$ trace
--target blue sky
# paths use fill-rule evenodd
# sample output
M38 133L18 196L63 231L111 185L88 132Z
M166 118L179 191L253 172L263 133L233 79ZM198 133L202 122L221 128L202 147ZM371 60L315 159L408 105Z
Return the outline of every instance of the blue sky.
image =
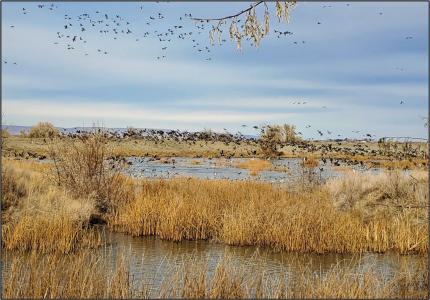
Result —
M38 3L2 3L2 103L3 123L10 125L32 125L41 120L49 121L60 127L89 126L94 122L109 127L141 127L198 130L210 128L220 132L225 128L231 132L256 133L252 126L273 123L293 123L306 138L318 138L317 128L325 133L323 138L348 137L361 137L365 132L380 136L401 136L428 137L422 118L428 114L428 3L335 3L299 2L291 12L290 23L279 23L273 13L273 3L268 3L272 14L270 34L257 49L245 43L241 52L229 38L227 26L223 38L227 40L223 45L210 46L208 26L199 34L193 22L183 15L189 13L196 17L216 17L228 15L248 7L249 3L98 3L58 3L51 11L47 2L43 8L37 8ZM86 12L95 20L103 20L104 13L113 19L117 14L121 19L121 28L131 29L131 34L100 33L101 23L92 26L76 18ZM160 42L156 34L167 32L168 27L174 29L170 42ZM277 38L274 29L294 33ZM184 39L177 38L180 32L194 32ZM210 49L211 53L195 51L206 46ZM78 23L83 24L86 29L83 33ZM75 35L79 38L75 43L70 40ZM200 44L194 49L192 39ZM58 38L57 33L71 36ZM67 43L75 48L67 51ZM66 31L64 24L73 24ZM65 14L73 19L66 22ZM162 13L163 19L158 19L158 13ZM78 41L81 35L86 42Z

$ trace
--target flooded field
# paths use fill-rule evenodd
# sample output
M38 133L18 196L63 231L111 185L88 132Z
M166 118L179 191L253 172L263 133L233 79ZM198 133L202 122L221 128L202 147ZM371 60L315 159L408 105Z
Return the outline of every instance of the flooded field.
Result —
M129 165L125 173L136 178L163 178L186 177L194 177L202 179L216 179L245 180L249 179L260 180L275 183L287 182L301 177L304 170L301 165L302 159L298 158L285 158L277 159L272 161L272 167L268 170L261 170L254 177L248 169L237 167L241 163L253 160L248 158L231 158L227 159L219 158L195 158L177 157L162 159L131 157L126 159ZM328 161L325 164L319 161L319 165L312 170L315 176L322 181L335 177L342 176L344 170L367 171L374 173L380 172L380 169L374 168L368 168L360 166L346 166L348 165L335 166Z

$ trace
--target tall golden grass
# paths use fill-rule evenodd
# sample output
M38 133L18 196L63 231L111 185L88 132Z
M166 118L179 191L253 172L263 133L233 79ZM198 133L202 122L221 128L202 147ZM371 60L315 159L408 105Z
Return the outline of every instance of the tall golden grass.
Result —
M248 160L244 160L236 164L235 167L238 168L248 169L251 176L257 176L260 171L264 170L268 170L272 168L272 164L270 161L262 159L250 159Z
M428 299L428 270L424 263L413 266L401 265L395 274L382 277L374 266L358 272L356 266L346 266L334 265L325 272L314 273L308 266L304 266L293 276L282 273L268 276L256 266L251 274L243 268L231 263L230 259L225 257L218 261L214 272L209 272L209 265L204 262L199 262L193 257L182 261L175 271L166 275L160 286L153 281L133 277L130 263L122 252L113 257L113 265L98 254L86 251L67 256L51 255L42 256L36 252L31 253L28 257L16 256L5 263L9 266L3 272L3 281L2 298L9 298L176 298L199 299L205 298L216 299L249 298L410 298Z
M42 253L51 253L55 252L67 254L74 252L83 248L91 248L103 245L103 237L101 233L95 229L85 228L84 222L72 219L68 214L62 213L52 215L25 215L16 220L2 226L2 241L3 247L7 250L14 250L20 252L25 252L33 250Z
M87 145L74 145L71 155L61 154L60 166L53 170L60 172L59 179L60 186L55 186L45 177L35 172L25 171L4 166L2 179L4 183L2 191L5 197L3 246L9 249L40 249L45 253L57 248L62 252L69 252L81 247L70 244L89 245L85 240L88 235L95 246L101 244L97 234L80 234L80 228L86 228L95 215L108 221L110 228L138 236L151 235L174 241L202 239L237 245L251 245L266 246L278 250L325 253L330 252L347 253L396 251L402 253L428 253L428 226L427 221L428 177L422 174L405 175L398 173L378 176L366 174L337 179L326 185L298 191L292 188L251 181L244 182L221 180L178 179L166 180L133 180L118 173L110 173L104 159L107 153L98 140L87 140ZM41 234L27 234L32 231L48 234L45 228L51 228L52 236L57 238L63 234L65 242L52 243ZM100 211L100 198L109 209ZM91 191L96 191L96 198ZM108 191L102 189L107 185Z
M49 178L43 176L39 173L21 169L7 163L2 168L2 247L9 250L25 251L36 250L45 253L55 252L64 253L73 252L81 248L97 246L102 244L100 233L93 228L88 228L88 221L94 210L94 205L91 199L77 199L70 196L66 191L59 189L50 183Z
M111 228L136 235L155 235L165 239L179 241L185 239L209 239L233 245L253 245L268 246L276 249L309 252L356 252L371 251L382 252L393 250L402 253L416 252L427 253L428 232L426 203L428 198L427 185L428 177L393 175L371 175L351 176L331 182L325 187L298 192L264 183L254 182L236 182L224 180L213 181L192 179L144 180L135 188L133 181L116 186L128 197L118 199L110 213L106 217ZM55 233L55 226L60 226L57 215L68 215L72 221L65 222L64 233L70 241L75 239L79 228L85 226L95 210L92 198L75 198L67 191L48 183L43 177L32 174L28 171L13 171L6 166L3 170L3 190L8 208L4 210L4 221L10 220L4 227L3 244L11 249L45 249L43 235L24 234L31 231L23 230L31 225L35 228L52 228L52 235L58 237L59 233ZM61 247L63 252L71 251L69 247Z
M298 193L287 189L260 182L236 182L225 180L174 179L170 180L141 181L140 191L133 200L120 207L109 219L110 228L137 236L155 235L167 240L201 239L212 240L233 245L250 245L267 246L279 250L322 253L331 252L344 253L396 251L402 253L428 253L428 243L427 209L423 207L414 208L400 207L393 212L388 201L378 212L370 216L358 206L353 209L339 209L329 189L324 187ZM410 200L420 204L429 196L425 193L418 193L413 197L425 197ZM392 177L386 177L389 183ZM427 183L421 182L422 187ZM419 188L425 192L424 187Z
M327 185L298 192L286 187L251 181L181 179L163 180L135 180L122 176L116 176L114 188L119 196L109 203L110 209L104 213L110 228L137 236L154 235L168 240L203 239L234 245L251 245L266 246L278 250L325 253L329 252L348 253L395 251L404 254L415 253L428 254L428 227L427 222L428 176L422 171L409 174L389 173L380 175L356 174L331 181ZM136 284L132 279L130 265L124 256L116 258L117 265L113 270L102 262L98 253L85 250L105 244L99 230L89 225L91 217L97 210L95 197L72 193L73 185L54 185L50 176L42 175L46 168L33 163L5 160L2 170L2 247L5 252L11 250L16 253L9 269L3 271L2 298L146 298L150 297L217 298L327 298L331 297L360 298L404 297L428 298L428 272L425 266L414 270L401 269L391 278L380 278L372 268L359 275L352 270L335 267L327 273L316 274L305 268L302 276L287 282L284 276L266 277L256 270L257 278L250 280L250 275L227 260L220 261L213 275L208 275L208 266L191 262L187 263L163 283L158 291L146 282ZM16 252L26 252L30 258L26 259Z

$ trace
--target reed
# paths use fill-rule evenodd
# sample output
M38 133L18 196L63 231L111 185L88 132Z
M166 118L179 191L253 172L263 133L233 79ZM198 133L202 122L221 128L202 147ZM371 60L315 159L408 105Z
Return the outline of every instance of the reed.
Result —
M99 217L108 221L109 228L138 236L153 235L169 240L211 240L232 245L251 245L264 246L279 250L325 253L330 252L347 253L396 251L403 254L428 252L427 191L428 178L423 172L407 175L396 173L388 173L384 175L358 175L334 180L326 185L298 191L289 186L277 186L266 183L251 181L205 180L179 178L168 180L132 180L124 176L116 177L124 179L115 188L117 195L123 195L110 205L110 209ZM101 244L97 235L86 231L94 213L98 213L94 199L90 196L77 198L66 188L52 185L48 178L36 172L20 170L6 165L3 170L4 193L7 197L7 206L4 210L4 227L3 246L12 249L39 249L46 253L57 247L61 253L87 247L86 236L96 246ZM28 234L31 230L50 234L44 229L51 230L52 237L59 237L63 231L65 241L75 241L76 246L68 246L45 239L43 234Z
M377 252L396 251L402 253L428 253L428 243L427 207L414 208L400 207L393 213L389 202L372 215L366 214L365 205L360 204L354 208L340 209L333 199L336 198L327 187L298 192L264 183L251 181L241 182L221 180L173 179L171 180L143 180L135 199L119 208L109 219L109 228L137 236L154 235L169 240L179 241L187 239L193 240L198 239L211 240L239 246L251 245L266 246L279 250L325 253L327 252L354 253L369 251ZM410 203L422 203L423 199L412 198ZM424 194L417 193L413 197L428 197ZM425 180L420 188L424 191ZM396 180L389 176L388 180Z
M67 253L73 252L83 248L100 246L102 242L100 233L93 228L88 227L88 222L94 210L94 203L89 199L75 199L68 192L53 185L48 178L37 172L21 169L6 161L2 168L2 248L10 250L14 250L22 252L36 250L42 253L48 253L52 252Z
M382 276L374 265L370 265L363 269L357 267L360 261L348 266L333 265L325 271L315 272L308 266L302 265L295 275L282 272L268 276L256 265L250 272L234 264L225 256L217 262L214 272L209 270L209 265L203 261L199 261L193 256L179 263L175 270L165 276L161 284L143 279L132 276L130 262L122 252L117 254L108 253L107 255L86 251L66 256L62 255L44 255L34 252L27 256L15 256L4 261L6 266L3 270L3 281L2 298L114 298L118 299L129 298L185 298L189 299L276 298L400 298L428 299L428 271L425 260L413 266L401 265L394 274Z
M9 223L2 226L2 240L3 248L7 250L12 250L20 252L27 252L33 250L42 253L51 253L55 252L67 254L74 252L83 248L91 248L100 246L104 244L101 232L95 229L85 228L83 221L73 220L68 214L62 213L54 215L26 215L22 216L17 220Z

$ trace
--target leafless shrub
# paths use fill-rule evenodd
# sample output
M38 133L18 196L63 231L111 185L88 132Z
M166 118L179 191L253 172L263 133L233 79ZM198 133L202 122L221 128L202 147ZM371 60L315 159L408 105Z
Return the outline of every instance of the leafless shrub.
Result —
M107 160L111 156L107 144L106 138L99 129L89 134L80 136L75 139L70 139L66 140L61 143L53 143L51 147L51 155L54 161L54 175L58 184L64 187L71 192L74 197L92 197L96 202L96 208L103 213L108 211L108 209L114 209L118 202L122 200L126 201L132 196L131 181L121 174L121 162Z

